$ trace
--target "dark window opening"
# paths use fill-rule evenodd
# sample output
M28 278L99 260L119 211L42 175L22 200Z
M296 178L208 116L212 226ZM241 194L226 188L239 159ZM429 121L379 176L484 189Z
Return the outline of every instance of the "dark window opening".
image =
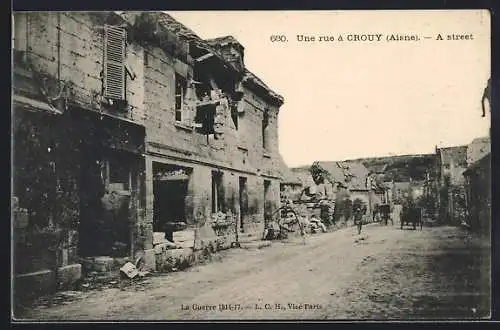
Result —
M108 164L109 168L109 184L111 189L122 190L130 190L130 170L125 160L116 157L109 160Z
M201 82L203 83L197 85L196 92L197 99L201 101L204 100L206 100L210 98L210 92L212 89L209 83L205 82Z
M238 130L238 126L239 122L238 123L239 117L239 112L238 114L237 104L235 103L236 104L231 104L231 117L235 126L235 129Z
M223 174L217 171L213 171L212 174L212 213L223 212L227 211L225 209L223 181Z
M81 220L80 231L81 254L85 256L108 255L118 257L123 257L129 255L130 249L130 234L131 200L130 184L131 180L131 161L123 155L110 153L106 158L95 156L86 160L82 167L80 191L80 216Z
M268 148L268 135L269 119L269 115L268 110L265 110L263 115L262 126L262 145L265 150L269 149Z
M272 206L271 202L270 193L271 181L267 180L264 180L264 218L266 222L271 220L272 214Z
M239 194L240 216L240 231L244 233L244 226L248 212L249 207L248 202L247 178L243 177L239 177Z
M198 125L196 131L202 134L206 135L215 134L214 126L214 122L216 113L216 104L208 104L201 106L197 107L195 121Z
M186 201L188 197L188 187L192 169L184 167L168 164L164 164L153 162L153 193L154 197L153 210L153 232L163 232L166 239L173 242L173 232L180 229L176 227L181 222L186 223Z
M175 120L178 121L182 121L182 112L183 104L187 87L187 80L183 77L180 75L176 73L175 76Z

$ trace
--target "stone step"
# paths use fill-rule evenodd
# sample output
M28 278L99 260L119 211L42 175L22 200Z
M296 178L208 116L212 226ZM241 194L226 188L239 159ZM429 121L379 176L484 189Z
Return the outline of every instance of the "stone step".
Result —
M252 242L259 241L263 238L254 233L248 234L243 233L239 233L238 236L238 242L243 243L247 243Z
M254 241L252 242L240 243L240 247L246 249L260 249L271 246L271 241Z
M238 242L241 244L242 243L248 243L257 242L263 240L259 237L254 237L256 238L243 238L245 239L238 238Z
M82 282L95 282L100 283L107 282L111 280L115 280L120 278L120 274L119 270L112 270L114 271L98 272L93 272L89 274L86 275L82 280Z

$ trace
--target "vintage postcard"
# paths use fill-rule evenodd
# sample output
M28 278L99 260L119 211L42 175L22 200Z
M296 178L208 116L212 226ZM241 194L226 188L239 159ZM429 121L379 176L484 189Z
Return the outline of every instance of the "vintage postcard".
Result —
M490 106L491 18L488 10L353 10L345 11L201 11L13 12L12 163L12 319L17 321L238 320L468 320L491 318L491 189Z

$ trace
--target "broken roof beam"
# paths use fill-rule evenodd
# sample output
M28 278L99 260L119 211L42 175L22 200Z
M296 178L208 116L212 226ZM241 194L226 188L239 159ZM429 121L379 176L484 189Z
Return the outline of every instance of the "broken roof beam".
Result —
M204 55L200 57L196 58L196 62L202 62L214 56L214 54L210 52L209 52Z
M219 104L221 100L222 99L218 99L214 100L210 99L210 100L197 101L196 104L196 108L203 107L210 105L215 105L215 106Z

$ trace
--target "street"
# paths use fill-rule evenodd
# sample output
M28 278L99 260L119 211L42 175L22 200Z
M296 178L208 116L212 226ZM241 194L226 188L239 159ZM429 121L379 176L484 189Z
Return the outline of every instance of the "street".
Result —
M402 319L480 318L489 316L489 244L457 227L424 227L422 231L372 224L364 227L361 235L357 235L355 227L307 237L305 246L301 240L285 242L274 241L271 247L258 250L231 249L223 252L210 263L193 267L183 272L154 275L132 285L117 284L113 287L74 293L73 300L50 306L39 305L25 310L19 317L40 320L145 320L266 319Z

